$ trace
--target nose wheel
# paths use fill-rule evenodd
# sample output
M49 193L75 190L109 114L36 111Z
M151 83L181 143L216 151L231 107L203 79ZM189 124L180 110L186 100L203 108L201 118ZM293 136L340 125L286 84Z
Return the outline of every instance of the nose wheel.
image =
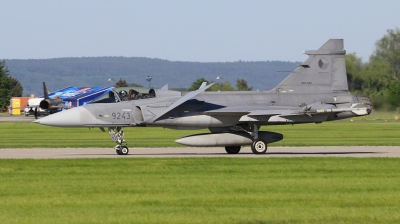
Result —
M115 146L116 153L119 155L128 155L129 151L128 147L126 146L116 145L118 146Z

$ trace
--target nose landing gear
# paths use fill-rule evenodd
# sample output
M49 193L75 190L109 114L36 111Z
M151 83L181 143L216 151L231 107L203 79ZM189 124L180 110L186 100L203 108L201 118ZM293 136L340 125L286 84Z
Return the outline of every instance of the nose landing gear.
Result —
M118 144L113 148L115 149L117 154L120 155L128 155L129 153L129 149L128 149L126 141L123 139L124 135L124 133L122 127L111 127L113 128L108 128L108 131L112 140L116 142Z
M129 151L128 147L126 146L122 146L118 145L116 146L115 147L116 153L119 155L128 155Z

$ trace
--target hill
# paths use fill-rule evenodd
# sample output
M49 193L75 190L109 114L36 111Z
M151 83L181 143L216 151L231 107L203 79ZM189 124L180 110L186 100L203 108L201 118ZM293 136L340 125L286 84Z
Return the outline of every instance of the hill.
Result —
M208 63L192 62L170 61L166 60L135 57L85 57L81 58L30 59L23 60L19 59L4 60L10 71L10 75L18 79L24 87L24 95L29 94L42 95L42 82L45 81L49 90L54 91L69 86L113 86L115 82L121 78L126 80L129 83L137 83L147 87L149 86L145 76L152 76L151 87L160 87L165 84L169 84L170 88L189 88L192 82L199 78L204 78L210 81L215 81L217 75L228 81L234 86L238 78L247 80L248 84L255 90L262 90L269 89L275 86L287 76L289 72L295 69L298 62L269 61L249 62L242 61L232 62L214 62ZM116 81L107 81L111 78Z

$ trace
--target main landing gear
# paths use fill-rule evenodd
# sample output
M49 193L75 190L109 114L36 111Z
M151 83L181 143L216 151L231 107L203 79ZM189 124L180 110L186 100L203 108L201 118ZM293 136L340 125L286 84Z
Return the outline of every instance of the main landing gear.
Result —
M122 129L122 127L111 127L113 128L108 128L108 131L112 140L116 142L118 144L113 148L115 149L117 154L120 155L128 155L129 151L127 144L123 138L124 137L124 133Z
M244 126L236 126L235 129L249 133L253 140L252 144L251 145L251 149L254 154L265 154L267 150L267 145L263 140L258 138L258 132L260 127L258 125L254 124L248 124ZM241 146L225 146L225 149L228 154L236 154L240 152Z
M240 152L242 146L225 146L225 149L228 154L235 154L239 153L239 150Z
M258 132L260 127L258 125L254 124L251 126L250 127L250 135L252 136L253 140L251 147L253 153L256 154L265 154L267 150L267 144L262 140L258 138Z
M254 140L251 146L252 152L255 154L265 154L267 150L267 145L263 140L257 139L255 140Z

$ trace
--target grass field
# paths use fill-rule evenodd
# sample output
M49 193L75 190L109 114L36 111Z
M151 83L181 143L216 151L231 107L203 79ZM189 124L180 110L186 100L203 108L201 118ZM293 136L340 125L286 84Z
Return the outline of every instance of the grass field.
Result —
M262 158L168 158L70 159L44 160L22 159L0 159L0 223L234 223L251 224L284 223L400 223L400 160L395 158ZM268 126L261 129L283 133L284 140L270 145L281 146L352 145L400 145L400 122L389 113L346 121L288 126ZM97 129L55 128L29 123L14 123L0 122L0 148L35 147L113 147L115 143L110 140L108 133L103 133ZM173 140L186 135L207 131L181 131L158 128L125 128L125 135L130 147L178 146Z
M193 158L155 159L76 159L46 160L0 160L0 223L247 223L251 224L272 223L400 223L400 160L388 158L268 158L261 159L231 158Z
M391 119L387 120L381 118L374 120L363 120L327 122L320 124L310 124L275 126L263 126L261 130L267 130L281 133L285 136L283 140L269 145L274 146L312 146L345 145L349 146L362 145L369 145L400 146L400 120ZM18 123L0 122L0 148L9 148L52 147L114 147L115 143L110 138L107 132L103 133L97 128L93 129L83 128L64 128L44 126L32 123ZM182 145L173 142L177 139L184 136L197 133L208 133L208 130L174 130L159 128L136 127L134 128L125 128L125 137L129 147L178 147Z

